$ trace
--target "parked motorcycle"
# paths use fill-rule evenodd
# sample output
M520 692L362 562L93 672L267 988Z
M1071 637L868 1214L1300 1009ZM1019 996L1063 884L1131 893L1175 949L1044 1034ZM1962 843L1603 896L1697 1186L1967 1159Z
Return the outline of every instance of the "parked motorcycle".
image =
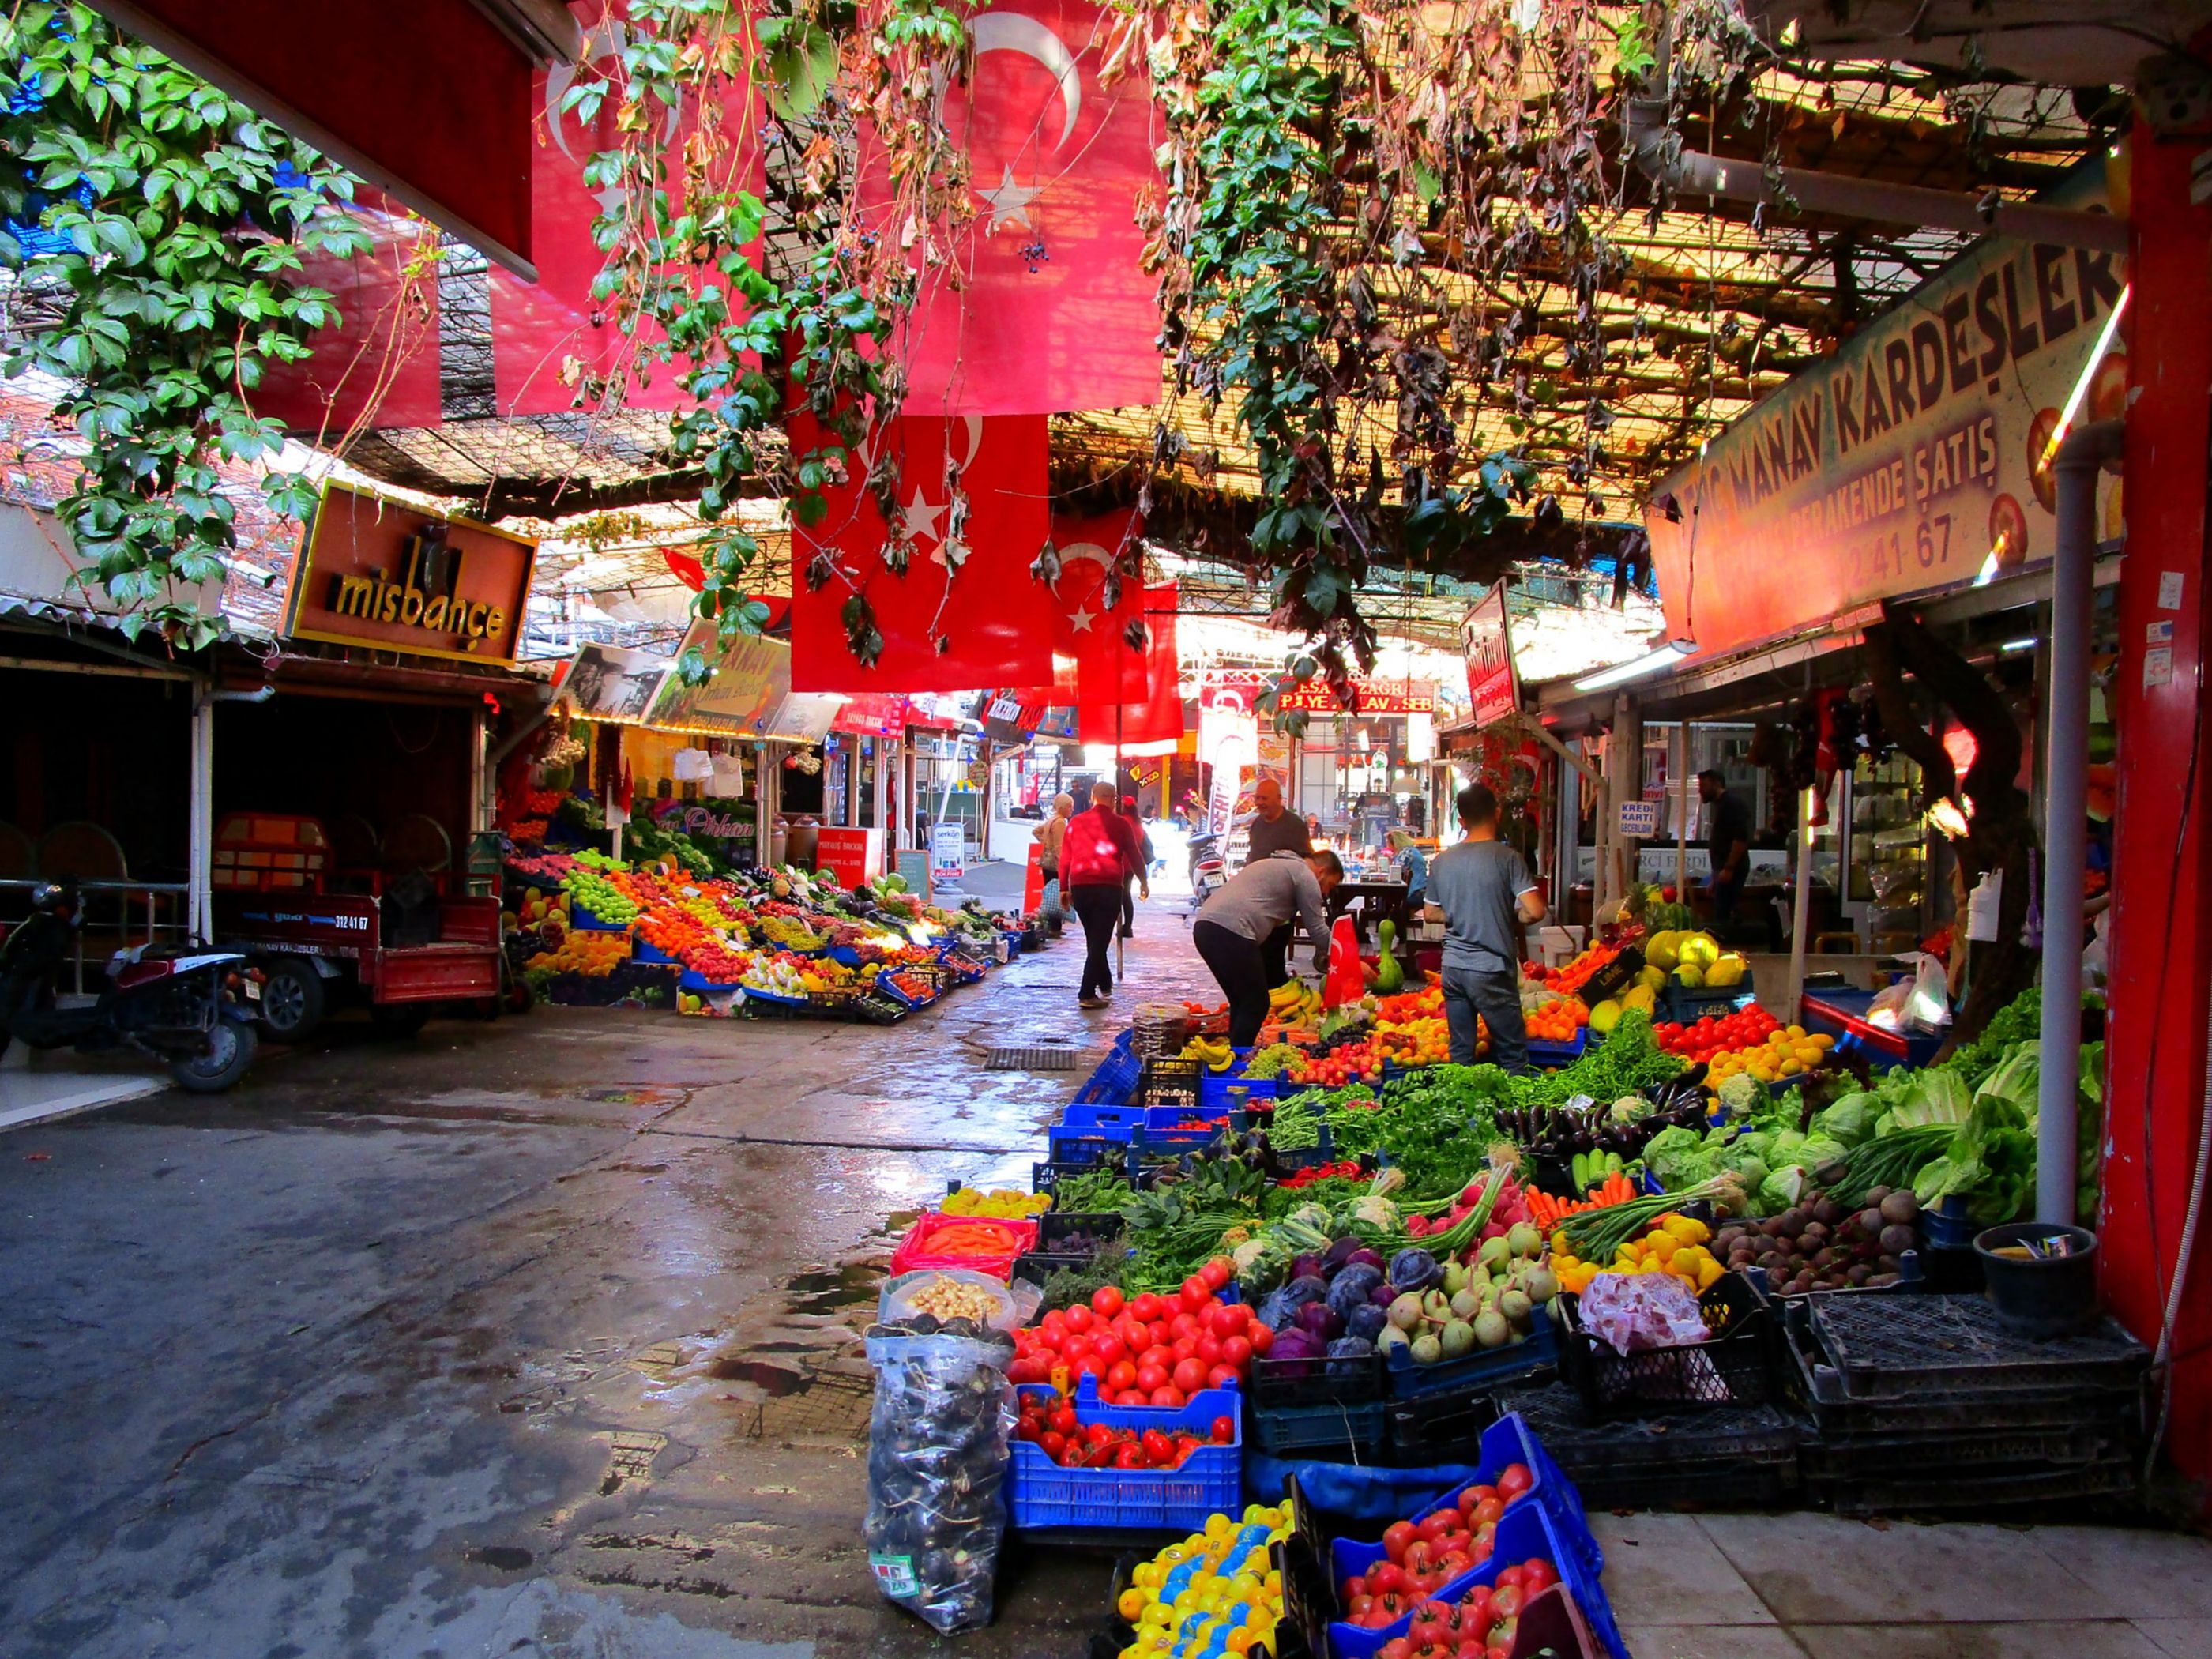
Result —
M15 1040L37 1049L70 1048L87 1054L130 1047L167 1062L176 1082L190 1092L217 1092L234 1085L250 1066L258 1048L252 1004L261 987L240 953L193 946L173 949L143 945L116 952L106 966L105 985L95 999L80 1005L60 1006L54 984L82 917L75 884L64 881L34 890L32 915L9 934L0 951L0 1050Z
M1191 836L1188 849L1189 884L1193 896L1194 909L1227 882L1227 875L1217 836L1208 833Z

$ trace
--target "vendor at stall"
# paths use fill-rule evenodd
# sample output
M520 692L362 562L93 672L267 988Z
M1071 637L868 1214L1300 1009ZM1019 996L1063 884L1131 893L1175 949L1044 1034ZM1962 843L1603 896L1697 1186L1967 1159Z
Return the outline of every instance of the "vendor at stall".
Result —
M1526 1034L1518 988L1524 927L1543 920L1547 908L1521 853L1498 838L1499 803L1492 789L1478 782L1459 791L1455 807L1467 839L1439 854L1429 866L1425 917L1445 924L1441 976L1452 1063L1474 1064L1478 1041L1478 1014L1489 1027L1492 1062L1515 1074L1527 1070Z
M1201 906L1193 925L1193 943L1218 981L1229 1005L1231 1046L1249 1048L1266 1018L1269 1004L1268 940L1300 918L1316 943L1316 971L1325 969L1328 946L1327 896L1344 878L1342 864L1334 853L1322 850L1307 858L1288 851L1249 862Z
M1280 781L1263 775L1254 787L1255 813L1248 824L1249 848L1246 863L1256 863L1283 851L1310 857L1314 850L1308 822L1286 811ZM1263 943L1269 988L1285 983L1289 977L1287 960L1291 935L1291 925L1287 921Z

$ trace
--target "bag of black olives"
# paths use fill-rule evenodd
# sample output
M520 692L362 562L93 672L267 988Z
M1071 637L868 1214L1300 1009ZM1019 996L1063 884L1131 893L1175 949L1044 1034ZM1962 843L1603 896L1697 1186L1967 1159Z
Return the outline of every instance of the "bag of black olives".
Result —
M876 1376L869 1452L869 1503L864 1530L871 1565L884 1595L945 1634L986 1626L992 1617L996 1559L1006 1522L1005 1486L1016 1412L1005 1368L1014 1353L1012 1339L963 1318L940 1322L926 1315L870 1329L866 1347Z

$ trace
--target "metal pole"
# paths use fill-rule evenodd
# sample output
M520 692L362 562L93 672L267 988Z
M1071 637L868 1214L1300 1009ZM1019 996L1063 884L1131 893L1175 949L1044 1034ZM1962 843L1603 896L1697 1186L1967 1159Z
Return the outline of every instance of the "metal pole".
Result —
M2117 420L2082 427L2062 442L2056 459L2057 529L2052 578L2045 790L2042 994L2039 1080L2037 1219L2046 1224L2073 1224L2076 1208L2076 1131L2081 1035L2081 958L2082 948L2090 619L2094 599L2096 492L2100 465L2121 453L2124 427Z
M1691 790L1689 723L1686 717L1678 724L1674 749L1675 791L1677 798L1676 846L1676 902L1687 905L1687 855Z
M1788 1007L1790 1023L1801 1020L1806 956L1807 933L1809 923L1809 892L1811 882L1811 824L1814 793L1809 787L1800 792L1796 878L1792 908L1792 929Z
M211 913L213 714L212 688L202 684L193 689L190 738L187 927L188 937L195 940L212 938L213 927Z

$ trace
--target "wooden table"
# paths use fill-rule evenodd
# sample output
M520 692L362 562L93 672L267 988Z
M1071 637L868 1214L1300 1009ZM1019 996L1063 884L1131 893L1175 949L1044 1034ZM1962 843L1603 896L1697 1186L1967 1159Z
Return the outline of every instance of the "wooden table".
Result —
M1340 884L1329 896L1328 911L1331 924L1354 903L1362 901L1360 914L1354 918L1355 936L1364 948L1371 943L1369 923L1388 917L1398 927L1402 939L1408 923L1407 910L1407 884L1401 881L1346 881Z

